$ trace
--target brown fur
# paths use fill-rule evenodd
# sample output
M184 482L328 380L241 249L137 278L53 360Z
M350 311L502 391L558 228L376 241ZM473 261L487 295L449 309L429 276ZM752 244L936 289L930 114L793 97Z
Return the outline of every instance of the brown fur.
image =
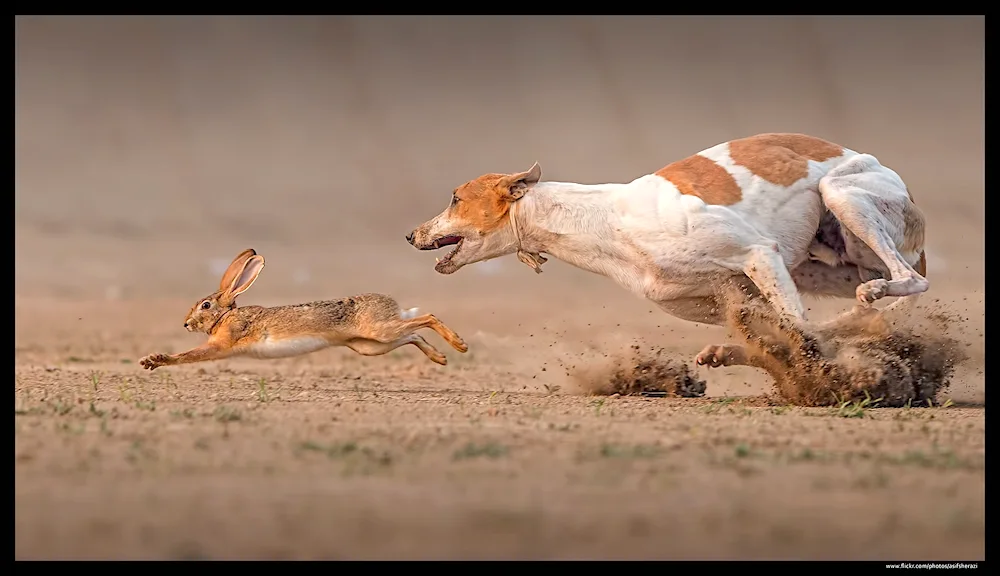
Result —
M207 361L242 355L261 355L265 357L283 357L266 355L268 347L280 348L283 341L312 338L324 341L327 346L346 346L364 355L383 354L403 344L411 344L417 347L431 360L444 366L448 360L414 331L424 328L431 328L459 352L466 352L469 348L456 333L430 314L403 319L398 303L389 296L371 293L335 300L272 307L250 306L237 308L235 299L253 283L263 266L263 258L250 248L238 255L223 275L219 290L200 300L187 315L184 325L188 330L208 333L209 341L191 350L176 355L153 354L140 359L140 365L151 370L161 366ZM284 354L288 356L309 353L313 349Z
M219 290L216 294L220 295L230 288L237 277L241 272L246 262L252 257L257 255L256 251L252 249L246 249L236 256L222 276L220 283Z
M903 214L903 243L900 249L904 252L910 252L920 249L920 259L917 263L917 273L927 279L927 258L924 254L924 237L926 226L923 211L919 209L908 186L906 189L906 195L910 197L910 205Z
M681 194L696 196L703 200L706 204L719 205L733 205L742 199L741 189L729 172L712 160L701 155L694 155L670 164L654 173L674 184Z
M922 276L926 278L926 258L922 248L925 240L925 219L923 213L916 205L912 194L908 188L906 190L910 200L910 204L904 212L903 216L904 220L904 240L900 248L903 252L909 252L915 250L920 249L920 259L917 265L916 271Z
M491 173L483 175L458 187L454 192L453 204L449 209L452 213L452 220L466 223L472 228L486 234L499 228L505 223L511 203L519 198L523 191L516 190L520 184L526 180L531 184L536 183L541 172L537 165L522 173L508 174Z
M541 168L536 162L528 171L512 174L489 173L465 183L454 190L451 203L442 213L413 230L407 237L407 241L420 250L429 250L441 248L439 242L448 239L444 245L454 244L453 240L457 237L459 246L437 262L436 269L441 272L451 264L451 258L460 252L462 242L471 237L480 238L503 227L510 219L510 206L525 195L541 178ZM539 254L518 249L517 254L519 259L539 272L546 259ZM440 219L445 219L450 225L447 233L443 233L434 226Z
M775 184L788 186L808 175L808 160L820 162L842 155L844 151L842 147L822 139L802 134L773 133L757 135L729 142L729 154L734 163L746 168L755 175Z
M914 204L910 203L903 212L904 233L904 237L900 247L901 252L909 252L920 250L923 246L925 238L925 220L921 210Z
M495 230L505 223L510 204L506 197L507 190L509 185L508 175L495 173L491 173L479 177L458 187L454 193L455 200L450 209L456 220L468 223L473 228L479 230L486 234Z
M391 297L374 292L341 299L271 307L250 306L233 309L209 334L211 339L228 343L229 347L237 352L251 347L266 337L278 340L304 336L317 336L332 342L347 341L358 338L375 340L380 342L391 341L402 326L414 324L425 324L436 331L447 341L459 350L463 345L460 337L430 315L421 316L410 320L401 319L397 302Z

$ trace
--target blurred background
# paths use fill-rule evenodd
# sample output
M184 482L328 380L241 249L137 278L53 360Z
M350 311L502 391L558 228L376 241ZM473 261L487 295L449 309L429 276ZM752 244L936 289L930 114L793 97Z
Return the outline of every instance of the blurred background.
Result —
M985 404L984 238L984 17L17 17L15 18L15 552L18 558L495 558L984 557L983 410L948 412L922 420L778 417L727 402L738 396L767 393L773 381L749 366L692 371L708 383L708 401L666 405L576 397L580 382L606 384L605 361L639 342L689 364L706 343L724 343L724 330L673 319L604 278L551 259L539 276L511 256L442 276L433 271L435 252L417 252L403 237L446 207L453 188L484 173L522 171L539 161L545 179L591 183L628 181L721 142L762 132L804 132L874 155L901 175L927 216L928 299L956 309L971 360L958 368L947 399ZM224 266L247 246L265 255L268 267L239 304L297 303L377 290L438 316L470 343L469 354L458 354L427 334L450 358L447 368L432 364L410 345L382 358L363 358L344 348L272 362L237 359L144 374L135 361L146 353L182 351L205 341L181 328L188 307L216 288ZM854 305L852 300L805 301L812 319ZM467 461L462 451L479 446L486 457Z
M490 17L450 16L330 17L18 17L15 22L15 287L17 295L74 299L196 298L215 287L220 270L241 248L254 247L268 258L268 271L255 286L253 299L322 298L369 290L392 292L404 300L431 294L485 294L534 299L556 296L572 285L574 296L614 292L619 302L631 298L606 280L552 261L538 278L513 257L474 266L450 278L433 273L434 253L418 253L402 239L410 229L445 208L452 188L483 173L525 170L538 160L546 179L585 182L627 181L720 142L761 132L806 132L873 155L900 173L928 217L928 267L933 289L983 290L984 223L984 17Z

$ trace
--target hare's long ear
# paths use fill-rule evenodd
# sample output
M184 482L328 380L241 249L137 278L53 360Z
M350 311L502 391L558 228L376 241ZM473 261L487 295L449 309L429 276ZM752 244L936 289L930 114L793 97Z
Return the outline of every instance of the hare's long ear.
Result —
M264 258L260 255L252 255L245 263L240 274L234 280L232 286L228 289L227 296L232 300L250 288L264 267Z
M220 282L219 291L224 292L231 288L234 282L243 270L248 259L258 253L253 249L246 249L236 256L223 275Z

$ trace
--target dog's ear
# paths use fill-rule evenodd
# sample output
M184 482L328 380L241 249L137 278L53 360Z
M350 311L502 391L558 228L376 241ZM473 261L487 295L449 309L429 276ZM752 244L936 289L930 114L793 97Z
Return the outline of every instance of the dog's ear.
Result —
M533 185L540 181L541 175L541 168L536 161L529 170L524 172L510 175L505 178L503 184L507 189L506 196L508 200L512 202L518 200L523 197Z

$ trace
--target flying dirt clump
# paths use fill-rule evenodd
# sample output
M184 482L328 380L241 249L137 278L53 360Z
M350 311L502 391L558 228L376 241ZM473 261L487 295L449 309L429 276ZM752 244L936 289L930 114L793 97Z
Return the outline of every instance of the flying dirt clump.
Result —
M724 293L730 328L744 341L747 364L766 370L774 379L777 392L783 400L800 406L822 406L863 399L877 400L876 407L920 406L935 403L940 392L948 388L955 364L963 358L956 341L940 331L919 330L915 306L907 306L886 312L873 308L858 307L837 319L818 326L796 326L778 317L771 306L744 286Z
M707 383L694 377L686 363L664 357L662 349L655 349L645 352L637 345L632 345L629 353L611 358L605 363L600 365L592 365L576 370L571 376L577 387L583 392L596 395L648 396L669 397L699 397L704 395Z

